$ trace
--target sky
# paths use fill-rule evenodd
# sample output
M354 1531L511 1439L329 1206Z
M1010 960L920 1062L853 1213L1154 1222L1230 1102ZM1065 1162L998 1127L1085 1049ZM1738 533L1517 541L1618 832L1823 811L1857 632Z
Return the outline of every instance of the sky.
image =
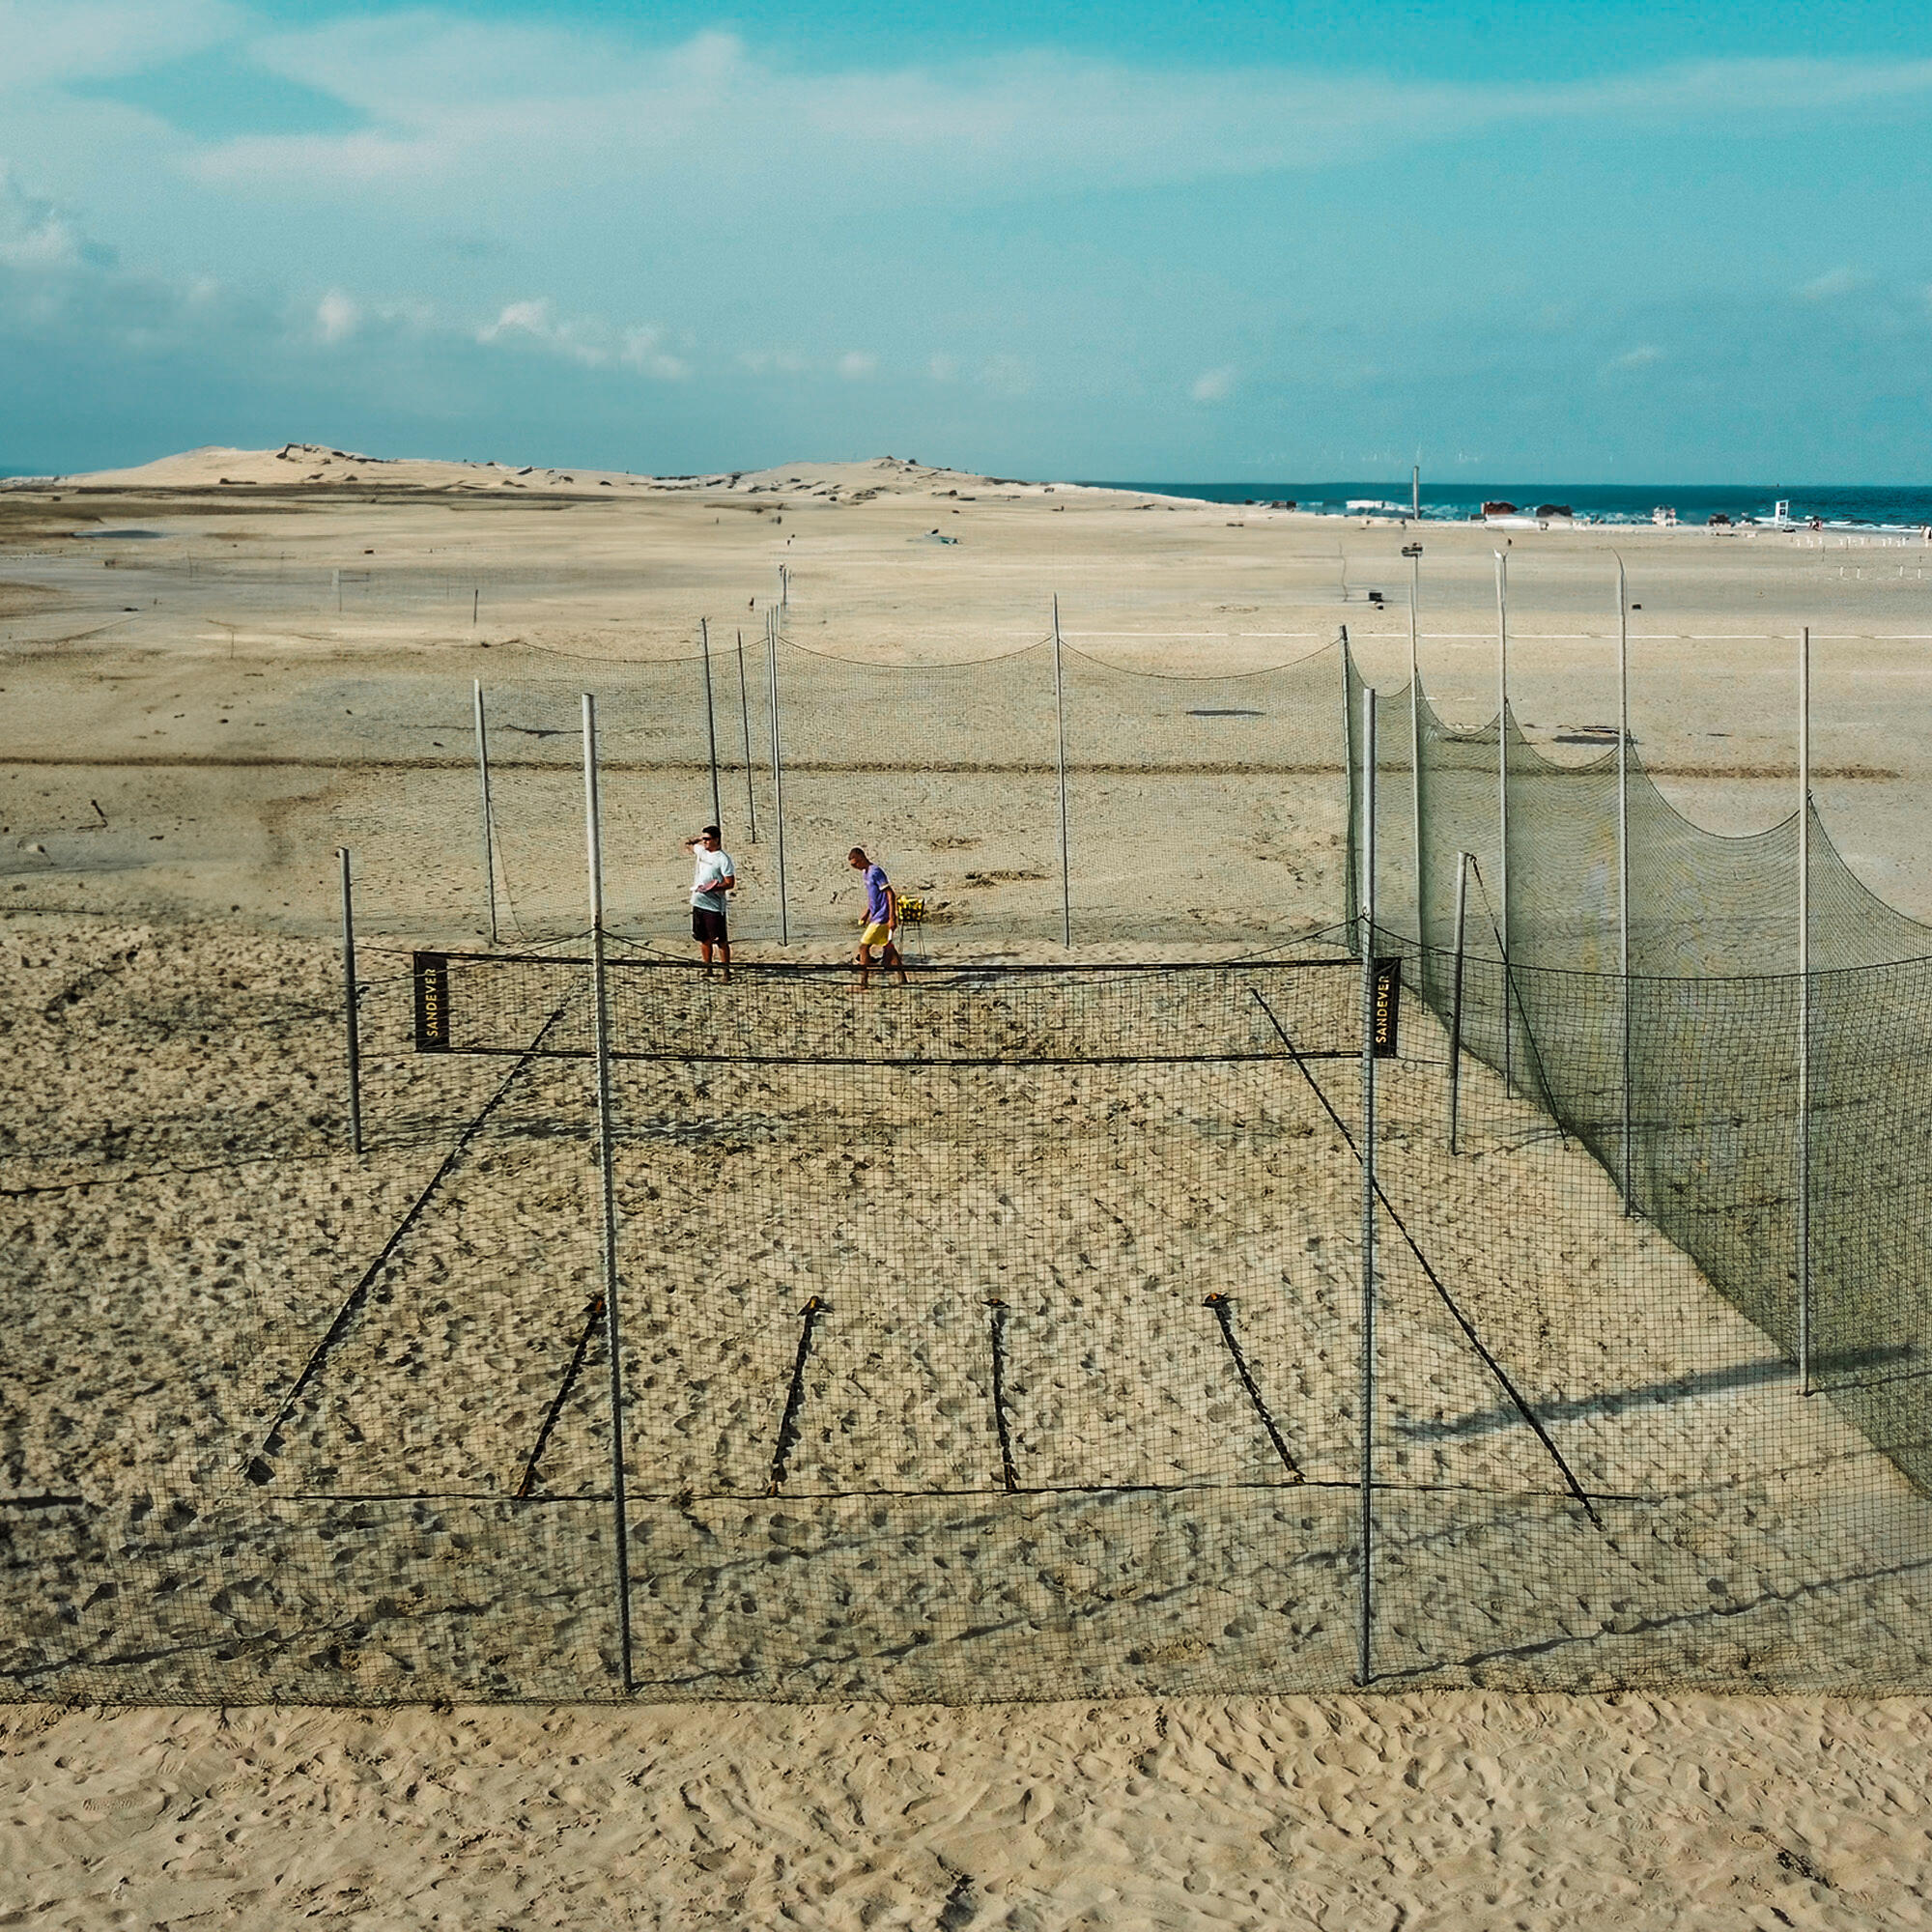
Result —
M606 0L0 0L0 471L55 472L130 463L194 445L317 441L365 451L686 473L890 453L1008 475L1201 481L1406 478L1573 481L1932 484L1932 15L1882 3L1280 4L838 5Z

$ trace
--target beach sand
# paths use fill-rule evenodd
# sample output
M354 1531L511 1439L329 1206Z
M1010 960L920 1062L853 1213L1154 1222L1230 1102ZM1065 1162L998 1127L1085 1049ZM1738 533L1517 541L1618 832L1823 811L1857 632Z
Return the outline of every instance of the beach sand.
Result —
M786 809L797 955L836 957L857 898L842 846L861 837L934 904L937 959L1052 959L1059 931L1049 599L1063 600L1080 956L1224 957L1322 926L1340 914L1339 684L1319 656L1340 623L1385 684L1406 670L1405 531L874 465L677 482L415 467L277 488L288 455L215 451L149 476L1 494L0 942L8 955L9 1491L138 1508L158 1440L186 1481L233 1469L316 1329L501 1073L471 1061L378 1068L375 1154L342 1153L331 977L333 844L354 845L384 1042L403 1030L400 948L474 942L485 903L468 738L470 679L498 694L502 869L520 931L580 925L574 691L599 690L612 810L614 911L638 945L681 951L682 835L711 806L696 616L747 633L746 710L733 653L713 659L724 724L750 733L765 838L742 850L741 945L775 950L762 612L786 564ZM1304 1662L1323 1700L1189 1695L1280 1647L1266 1628L1189 1651L1190 1598L1162 1625L1008 1650L978 1695L1172 1689L1171 1701L954 1705L974 1653L853 1674L801 1624L789 1685L826 1702L380 1711L0 1709L6 1847L0 1904L25 1923L256 1923L317 1912L381 1923L1918 1923L1927 1819L1923 1702L1622 1692L1596 1700L1458 1690L1350 1698L1342 1576ZM1643 619L1638 737L1667 790L1704 822L1738 830L1782 816L1791 785L1791 634L1818 628L1818 794L1832 832L1873 888L1925 917L1932 880L1912 830L1925 734L1919 553L1807 549L1800 539L1576 529L1510 539L1518 705L1554 753L1615 715L1605 542L1624 549ZM1599 1490L1643 1480L1685 1494L1751 1464L1776 1509L1719 1560L1771 1606L1599 1667L1606 1676L1786 1684L1920 1680L1917 1582L1857 1580L1873 1537L1922 1547L1918 1498L1818 1404L1802 1441L1750 1386L1668 1427L1579 1409L1562 1439ZM343 1491L407 1467L511 1486L554 1371L432 1323L353 1337L339 1376L292 1427L289 1464ZM884 1327L836 1326L814 1395L835 1414L855 1373L887 1427L808 1437L791 1479L802 1495L861 1481L952 1490L987 1474L986 1415L919 1420L924 1378L976 1389L972 1298L928 1306L936 1357ZM1492 1164L1518 1194L1480 1202L1417 1151L1403 1174L1471 1281L1501 1227L1522 1241L1485 1322L1510 1333L1564 1286L1583 1241L1607 1280L1655 1281L1598 1170L1574 1151ZM1347 1228L1353 1170L1310 1101L1157 1092L1122 1207L1162 1184L1225 1213L1286 1157L1305 1238ZM644 1429L644 1455L686 1486L755 1493L788 1342L753 1322L678 1315L645 1268L641 1347L673 1354L684 1406ZM417 1279L482 1266L506 1307L540 1269L564 1350L593 1284L582 1142L564 1138L511 1225L450 1214L380 1288L407 1309ZM1568 1548L1561 1486L1502 1430L1413 1439L1404 1457L1544 1497L1523 1517L1462 1529L1461 1568L1434 1579L1411 1553L1390 1665L1437 1664L1471 1575L1505 1633L1550 1612L1492 1594L1532 1521ZM1253 1477L1267 1446L1201 1428L1221 1360L1196 1296L1135 1312L1099 1352L1163 1394L1112 1483L1163 1467ZM910 1114L872 1184L916 1202L868 1266L895 1280L1033 1145L976 1133L965 1088L931 1135ZM1424 668L1445 712L1479 720L1491 668L1492 532L1430 527ZM1310 1267L1295 1330L1257 1346L1265 1378L1330 1323L1289 1435L1312 1483L1347 1472L1345 1284ZM1614 1331L1579 1306L1573 1332L1543 1335L1547 1401L1685 1371L1667 1310ZM1081 1418L1121 1401L1066 1360L1019 1434L1041 1480L1091 1463ZM727 1145L721 1171L770 1225L840 1177L835 1137L804 1135L785 1169ZM667 1586L668 1639L713 1698L753 1612ZM1493 1400L1421 1295L1398 1351L1439 1416ZM694 1253L704 1226L638 1155L618 1185L654 1255ZM1151 1546L1048 1521L1054 1587L1095 1590ZM1696 1371L1721 1377L1765 1348L1690 1272ZM410 1693L380 1631L315 1669L337 1697ZM503 1131L582 1115L581 1067L517 1088ZM202 1664L166 1694L287 1696L274 1661L257 1678ZM814 1116L824 1091L709 1097L717 1121ZM588 1390L556 1435L556 1480L598 1467ZM99 1602L76 1628L110 1651L150 1609ZM1601 1659L1628 1608L1606 1601L1568 1613ZM753 1261L725 1304L810 1285ZM1118 1094L1061 1094L1053 1118L1105 1121ZM492 1391L458 1428L424 1387ZM1252 1232L1237 1225L1203 1251L1252 1269ZM1187 1167L1203 1122L1227 1117L1212 1164ZM637 1074L619 1102L647 1122L664 1103ZM489 1151L455 1184L490 1208ZM690 1511L667 1506L647 1525L665 1549ZM595 1671L607 1638L587 1624L572 1640Z

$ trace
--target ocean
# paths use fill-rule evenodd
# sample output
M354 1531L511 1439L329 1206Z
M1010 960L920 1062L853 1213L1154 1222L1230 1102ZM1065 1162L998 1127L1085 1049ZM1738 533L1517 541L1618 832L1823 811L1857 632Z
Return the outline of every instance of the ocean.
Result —
M1567 505L1577 518L1609 524L1649 524L1657 507L1673 508L1681 525L1705 525L1714 514L1738 522L1771 522L1778 502L1788 502L1790 518L1803 523L1815 518L1831 528L1918 529L1932 524L1932 486L1686 485L1430 483L1421 486L1421 517L1426 521L1462 521L1479 515L1486 500L1509 502L1527 514L1543 504ZM1409 514L1409 480L1396 481L1288 483L1222 483L1082 480L1108 488L1147 492L1233 505L1293 501L1299 510L1339 515Z

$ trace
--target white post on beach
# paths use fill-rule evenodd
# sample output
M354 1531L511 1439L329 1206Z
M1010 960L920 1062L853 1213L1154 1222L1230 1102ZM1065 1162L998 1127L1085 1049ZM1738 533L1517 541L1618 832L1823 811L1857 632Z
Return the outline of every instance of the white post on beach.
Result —
M1495 562L1498 637L1497 664L1498 673L1498 855L1499 943L1503 969L1503 1071L1506 1087L1513 1081L1513 1013L1510 968L1511 943L1508 838L1509 817L1508 749L1508 698L1507 562L1504 553L1496 552Z
M767 627L771 751L776 826L777 869L781 945L788 945L788 911L786 888L782 790L781 741L778 665L778 626L776 611L767 610Z
M700 648L702 661L713 810L712 821L720 827L720 842L724 841L711 658L708 641L708 619L700 618Z
M1411 497L1411 520L1419 522L1419 464L1412 467Z
M627 1695L633 1690L632 1644L625 1466L624 1406L618 1292L617 1229L614 1190L614 1161L599 793L594 696L582 694L582 717L598 1146L601 1191L601 1261L606 1340L610 1367L612 1489L619 1652L622 1687Z
M1358 1637L1357 1684L1365 1687L1371 1682L1373 1612L1373 1468L1375 1382L1376 1033L1376 692L1365 686L1362 700L1363 770L1360 836L1364 858L1364 891L1361 920L1362 993L1362 1258L1360 1329L1359 1400L1361 1414Z
M472 680L474 728L479 775L483 849L490 939L493 946L499 943L495 873L494 830L484 694L479 680Z
M1411 559L1411 596L1409 602L1409 696L1410 723L1412 869L1419 975L1428 973L1426 920L1421 703L1418 624L1420 545L1414 545Z
M736 631L736 655L741 702L741 720L748 807L749 839L753 845L757 842L755 809L755 795L753 769L748 693L742 629Z
M1070 852L1065 747L1063 664L1059 609L1057 592L1052 601L1054 675L1056 709L1060 850L1063 890L1063 945L1071 949L1070 906Z
M1344 741L1344 762L1348 796L1347 836L1351 844L1345 865L1344 923L1351 945L1356 937L1359 907L1358 856L1353 850L1359 812L1354 735L1354 716L1351 698L1351 660L1347 624L1338 626L1342 680Z
M1630 864L1628 758L1630 740L1628 600L1625 565L1617 556L1619 637L1619 731L1617 776L1617 836L1619 881L1619 971L1622 1000L1621 1024L1621 1176L1624 1214L1634 1214L1632 1195L1633 1156L1632 1103L1633 1058L1630 927Z
M1808 625L1802 630L1799 659L1798 968L1797 1091L1797 1236L1798 1350L1801 1395L1811 1394L1810 1120L1810 988L1809 906L1810 740L1809 724L1810 635Z
M1468 877L1472 855L1463 850L1458 857L1450 1037L1448 1142L1451 1154L1457 1152L1460 1119L1460 1052L1462 1030L1464 968L1464 941Z
M351 1151L358 1155L363 1152L359 1066L359 1021L352 887L351 853L348 847L337 848L340 875L350 1141Z

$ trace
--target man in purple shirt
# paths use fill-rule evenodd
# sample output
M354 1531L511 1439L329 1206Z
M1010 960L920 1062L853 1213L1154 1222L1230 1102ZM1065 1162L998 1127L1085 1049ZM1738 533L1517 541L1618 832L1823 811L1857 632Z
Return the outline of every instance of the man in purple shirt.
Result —
M856 956L859 975L857 985L862 990L867 985L873 946L882 947L881 963L888 971L896 971L901 984L907 983L902 959L893 937L897 924L896 898L882 867L869 861L864 849L855 845L848 854L848 864L863 873L867 895L866 917Z

